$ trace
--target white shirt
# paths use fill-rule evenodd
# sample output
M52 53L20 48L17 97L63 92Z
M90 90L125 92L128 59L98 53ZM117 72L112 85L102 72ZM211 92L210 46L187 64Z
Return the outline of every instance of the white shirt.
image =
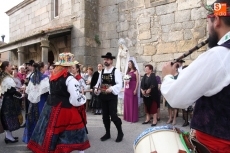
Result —
M173 108L186 108L197 100L203 96L209 97L218 93L225 87L230 84L230 49L220 46L216 46L207 51L202 54L193 62L178 75L177 81L173 79L172 75L166 75L163 80L161 87L161 93ZM230 38L230 31L218 42L218 45L222 44L228 40L223 38Z
M114 73L115 77L115 83L116 83L115 85L110 87L111 90L112 88L112 93L115 95L119 95L117 94L121 91L122 87L122 77L121 72L117 69L116 68ZM112 71L114 67L109 68L111 69L107 69L105 68L104 70L104 74L108 74L112 73ZM98 87L99 83L101 84L101 73L99 73L99 77L96 85L94 86L97 87Z
M67 89L70 94L69 100L72 105L75 106L80 106L84 104L85 104L86 100L86 97L82 94L80 92L81 90L79 82L72 76L69 76L66 81L66 83Z

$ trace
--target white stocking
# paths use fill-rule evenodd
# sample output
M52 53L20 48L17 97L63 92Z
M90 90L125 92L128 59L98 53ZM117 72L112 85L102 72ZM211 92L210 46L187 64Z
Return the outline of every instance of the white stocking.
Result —
M8 139L14 141L15 140L12 135L12 132L8 131L10 130L5 130L7 140Z

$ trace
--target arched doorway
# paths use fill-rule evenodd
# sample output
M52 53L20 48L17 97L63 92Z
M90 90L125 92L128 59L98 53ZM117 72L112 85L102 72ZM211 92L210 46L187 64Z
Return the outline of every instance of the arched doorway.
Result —
M48 61L50 64L54 64L54 55L52 51L50 50L49 49L48 56Z

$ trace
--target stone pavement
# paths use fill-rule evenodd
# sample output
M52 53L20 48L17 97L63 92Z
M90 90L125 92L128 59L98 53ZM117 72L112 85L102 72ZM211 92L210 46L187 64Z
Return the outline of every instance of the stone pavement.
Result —
M146 119L143 117L139 118L139 121L136 123L130 123L123 120L123 124L122 125L124 134L124 138L122 142L118 143L115 142L116 137L117 135L117 131L113 123L111 123L111 139L107 140L108 141L102 142L100 141L100 137L104 135L105 131L103 126L102 119L101 115L94 115L88 111L87 116L88 122L87 127L89 131L88 137L89 137L90 142L91 146L89 149L85 150L85 153L128 153L133 152L133 144L134 140L138 137L138 135L151 126L151 124L144 125L140 124ZM4 142L4 134L0 134L0 153L32 153L31 151L27 150L26 145L21 141L24 129L21 129L14 132L14 136L19 136L19 142L15 144L7 144L7 146ZM167 109L163 110L161 110L161 119L156 126L160 126L165 125L168 119L167 116ZM184 123L180 113L178 119L177 117L177 122L176 127L178 127L186 131L189 131L189 127L183 128L180 126ZM78 153L78 151L74 151L73 153ZM123 118L123 115L119 117Z

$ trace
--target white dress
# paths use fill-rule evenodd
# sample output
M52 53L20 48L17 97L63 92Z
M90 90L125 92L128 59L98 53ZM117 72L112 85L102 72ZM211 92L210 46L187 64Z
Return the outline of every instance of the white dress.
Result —
M87 100L91 100L92 97L91 92L86 92L86 94L85 95ZM90 90L90 84L86 85L85 91L86 89L87 91ZM88 76L87 81L87 82L91 82L92 76Z

